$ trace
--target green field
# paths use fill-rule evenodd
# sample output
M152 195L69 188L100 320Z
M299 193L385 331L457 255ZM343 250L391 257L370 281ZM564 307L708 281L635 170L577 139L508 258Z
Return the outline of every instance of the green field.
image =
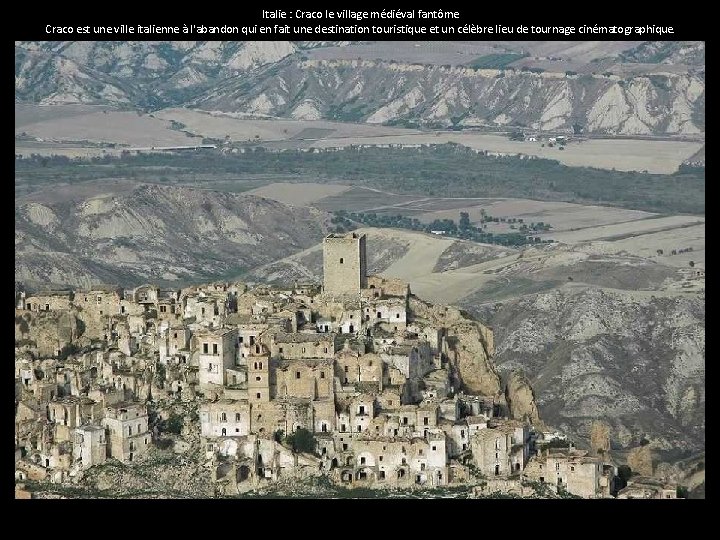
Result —
M281 176L290 181L312 178L314 182L335 182L383 190L398 194L431 197L509 197L621 207L670 214L686 213L703 215L705 211L705 174L703 168L682 167L675 174L651 174L566 166L552 160L485 156L453 143L426 148L409 149L367 148L315 153L290 151L279 153L258 150L236 155L205 152L172 155L150 154L117 158L106 157L83 161L60 157L36 157L16 160L16 193L45 188L51 185L123 178L135 181L201 185L234 182L242 184L252 177L252 187L258 187L258 175Z
M527 54L511 53L498 53L496 54L491 54L479 57L468 64L469 67L477 69L500 69L518 60L527 56Z

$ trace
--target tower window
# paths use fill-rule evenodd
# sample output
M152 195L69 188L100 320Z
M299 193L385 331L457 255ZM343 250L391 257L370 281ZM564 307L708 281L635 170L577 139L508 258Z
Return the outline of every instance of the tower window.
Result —
M342 264L344 263L344 258L341 257L339 263Z

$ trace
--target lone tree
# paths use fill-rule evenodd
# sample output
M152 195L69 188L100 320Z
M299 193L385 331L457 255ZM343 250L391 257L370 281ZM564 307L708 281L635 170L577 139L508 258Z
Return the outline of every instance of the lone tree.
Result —
M462 230L469 230L471 226L469 218L469 214L466 212L460 212L459 229Z
M291 446L295 453L309 453L313 454L316 452L317 442L313 434L305 428L299 428L292 434L287 436L285 440L288 445Z

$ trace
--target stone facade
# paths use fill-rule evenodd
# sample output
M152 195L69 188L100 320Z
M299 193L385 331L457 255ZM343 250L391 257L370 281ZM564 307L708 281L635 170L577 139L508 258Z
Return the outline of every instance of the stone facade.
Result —
M355 233L349 233L345 235L332 234L327 236L323 241L324 281L324 293L332 295L360 294L361 289L367 288L366 248L366 236Z
M45 478L59 482L112 458L130 465L142 460L154 441L172 439L177 454L189 448L198 422L200 441L216 493L235 494L264 482L320 474L342 484L354 486L420 488L475 482L479 471L500 486L514 486L522 475L586 497L601 497L610 491L613 470L598 458L553 453L530 460L532 424L538 420L533 400L523 400L529 384L504 393L491 362L493 351L492 331L463 315L458 309L428 304L410 295L408 283L367 274L364 234L329 235L324 241L324 288L297 285L279 288L218 283L172 291L147 284L128 292L105 286L68 294L16 295L15 435L17 479ZM181 433L158 435L178 410L183 410Z
M73 459L80 462L82 469L87 469L95 465L103 464L106 460L107 454L107 446L106 431L104 427L97 425L87 425L76 428L74 432Z
M198 351L199 379L201 387L207 387L211 385L223 386L226 382L226 369L231 368L235 365L237 350L237 329L224 329L222 330L209 330L196 333L193 339L193 348Z
M125 462L132 462L146 453L150 443L151 435L148 429L148 417L146 405L138 403L124 403L120 402L105 409L105 416L102 420L102 425L108 430L108 437L109 457Z

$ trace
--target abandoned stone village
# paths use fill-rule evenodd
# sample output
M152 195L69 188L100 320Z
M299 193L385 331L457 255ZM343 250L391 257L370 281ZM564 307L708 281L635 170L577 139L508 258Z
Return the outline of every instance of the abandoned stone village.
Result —
M83 291L16 291L15 332L15 461L16 497L31 498L28 483L73 485L94 467L115 461L134 468L148 459L170 425L184 438L175 441L175 452L188 451L192 445L203 458L217 494L236 495L286 479L322 477L339 486L418 490L468 485L478 497L496 493L553 497L569 494L585 498L675 498L675 488L638 477L618 491L617 468L610 454L608 436L586 451L562 443L564 436L546 427L538 416L532 390L522 375L513 373L503 385L493 365L493 331L451 307L432 305L412 295L409 283L367 274L365 234L331 234L324 239L324 286L296 284L286 288L223 282L171 291L148 285L131 290L102 286ZM173 404L182 404L191 414L173 414Z

